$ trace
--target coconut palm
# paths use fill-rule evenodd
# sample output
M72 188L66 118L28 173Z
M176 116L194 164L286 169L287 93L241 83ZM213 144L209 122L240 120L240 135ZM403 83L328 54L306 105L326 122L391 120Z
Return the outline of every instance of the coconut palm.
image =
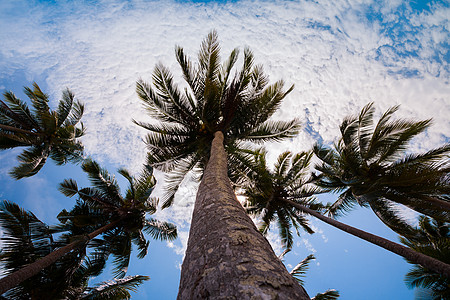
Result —
M280 286L276 291L280 298L306 299L307 295L295 282L276 257L267 241L261 236L235 196L230 180L241 172L245 172L246 148L245 141L256 142L275 141L294 136L299 129L298 120L273 122L268 120L280 105L282 100L293 88L285 90L282 80L270 86L261 66L253 66L253 53L245 48L242 68L234 72L239 50L235 49L224 63L220 63L218 38L216 32L211 32L201 45L196 66L187 56L181 47L176 47L176 57L187 85L187 89L180 90L169 70L161 65L157 65L153 74L153 85L138 80L137 92L151 116L160 122L135 122L150 131L146 138L151 163L156 168L169 172L167 189L172 191L165 200L164 207L170 206L173 201L173 193L190 170L204 170L196 200L185 259L183 263L178 299L188 299L194 297L216 297L227 296L242 299L275 293L273 286Z
M80 127L76 127L83 115L84 105L74 99L74 94L67 88L63 93L57 109L53 112L48 105L48 95L44 94L36 83L33 83L33 89L25 87L24 92L30 98L33 109L30 111L27 104L19 99L11 92L4 92L4 100L0 100L0 150L18 147L28 147L18 157L20 164L11 170L10 175L17 179L34 175L41 169L49 156L59 166L69 161L78 162L82 159L83 147L79 139L84 133L84 128L82 122Z
M33 213L25 211L16 204L8 201L2 201L0 207L0 224L3 231L2 244L2 251L0 258L4 275L18 270L25 265L31 264L50 253L54 250L65 245L70 235L60 239L54 239L52 234L64 232L62 231L54 230L38 219ZM84 249L79 248L70 253L53 265L16 287L8 291L5 295L8 299L24 299L31 296L30 291L37 295L46 295L48 299L53 298L58 295L70 285L71 278L75 271L79 266L84 255Z
M445 223L422 216L419 219L419 228L413 228L416 234L412 236L400 238L402 243L408 247L416 251L434 257L450 265L450 230L449 223ZM405 281L410 288L422 288L430 291L430 299L446 299L450 298L450 275L445 276L420 265L416 265L405 275Z
M107 257L95 252L88 257L84 249L80 248L64 256L54 264L5 293L1 299L70 299L106 299L99 296L106 296L113 300L112 296L116 295L122 299L129 299L130 296L128 290L134 290L141 283L149 278L145 276L129 276L123 279L100 284L96 287L87 287L88 281L91 276L98 276L105 266ZM2 227L4 236L2 237L3 251L0 256L0 261L8 274L49 254L57 248L68 244L74 236L70 227L66 225L52 228L41 221L32 213L22 209L15 203L4 201L1 203L0 218L0 223ZM53 234L67 232L55 240Z
M320 186L334 192L342 192L338 199L330 208L330 213L337 216L341 213L351 210L355 205L370 206L382 221L400 234L405 235L404 231L408 227L404 220L395 216L395 204L404 205L420 213L445 221L450 220L450 185L449 166L450 143L421 154L405 154L409 142L431 124L431 120L420 121L416 122L402 119L396 120L391 120L392 115L398 110L398 106L392 107L383 114L374 127L373 122L374 108L372 102L363 108L359 116L346 117L340 128L342 136L338 143L332 148L316 145L313 151L322 162L315 167L320 172L319 179L315 182Z
M291 249L293 242L292 226L294 227L298 236L300 228L311 234L315 232L309 227L308 220L304 213L284 201L286 199L290 199L294 201L301 201L302 204L314 210L318 210L323 209L323 206L315 201L311 196L315 193L320 193L320 190L310 185L308 187L306 177L312 154L305 152L299 153L293 156L291 152L284 152L278 158L273 171L269 170L267 166L265 150L261 149L255 153L254 160L250 165L252 171L247 174L248 180L241 186L245 189L243 194L246 200L245 206L248 214L260 217L262 221L259 230L265 235L268 231L272 222L276 221L282 245L287 250Z
M255 153L255 157L249 168L253 171L248 174L245 182L242 186L245 190L243 194L246 198L247 210L253 214L262 216L263 225L261 227L264 232L276 218L279 225L282 243L288 250L292 244L292 235L289 231L289 216L294 224L296 219L300 225L300 221L307 223L306 215L311 215L330 225L408 259L429 268L441 274L450 274L450 265L445 262L413 250L383 238L358 229L325 216L320 213L324 207L316 202L312 195L324 191L311 185L312 179L307 177L312 156L310 152L302 152L295 155L289 152L285 152L280 155L273 171L269 170L265 158L266 152L262 150Z
M139 252L137 257L142 258L146 255L149 242L144 238L143 230L155 239L166 240L174 240L177 235L176 227L172 224L145 217L146 213L152 214L156 212L158 201L150 196L156 182L153 176L151 167L145 166L141 175L137 178L133 177L124 169L118 170L130 183L124 198L120 193L120 189L116 180L106 170L101 168L97 163L91 160L86 160L81 167L88 175L93 187L78 189L77 182L69 178L60 184L60 191L69 197L79 194L80 199L74 209L69 212L63 210L57 218L65 224L61 226L70 226L79 239L52 252L48 255L5 277L0 280L0 294L43 270L71 251L88 244L98 250L99 255L113 255L115 264L114 275L118 277L123 277L129 264L132 244L136 245ZM94 239L101 234L103 239Z

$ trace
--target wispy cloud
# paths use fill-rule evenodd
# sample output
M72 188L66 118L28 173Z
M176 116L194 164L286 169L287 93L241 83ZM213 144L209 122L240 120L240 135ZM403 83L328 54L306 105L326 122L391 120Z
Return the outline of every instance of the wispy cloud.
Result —
M296 88L287 98L276 118L302 118L305 130L297 138L272 148L271 157L286 149L297 151L309 149L316 139L331 141L337 137L339 124L346 115L357 113L368 101L374 101L379 113L396 104L402 105L398 115L416 119L434 118L434 126L421 138L416 141L417 149L426 149L441 144L449 138L450 128L448 98L450 94L449 75L448 17L450 8L435 4L427 9L418 10L410 7L402 1L315 1L243 1L220 3L203 3L168 1L136 1L123 2L115 1L99 1L96 5L85 2L65 2L53 5L27 1L2 1L0 12L0 85L16 72L24 72L30 80L44 76L53 99L57 100L65 87L71 88L78 99L86 103L85 124L88 130L83 141L89 154L101 162L108 162L138 170L145 157L144 130L134 125L130 119L149 120L135 93L135 81L140 78L151 81L151 73L156 63L161 62L168 66L181 81L181 71L177 69L173 51L175 43L182 46L194 57L202 38L212 29L218 30L224 57L232 48L248 46L255 52L256 62L263 64L272 81L284 79L288 85L295 84ZM171 210L160 214L186 229L189 222L195 195L195 187L182 187Z

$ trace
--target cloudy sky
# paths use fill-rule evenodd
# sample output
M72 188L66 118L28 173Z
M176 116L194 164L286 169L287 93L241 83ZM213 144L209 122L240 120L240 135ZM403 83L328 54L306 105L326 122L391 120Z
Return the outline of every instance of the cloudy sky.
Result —
M271 160L286 149L297 151L308 150L316 141L331 142L338 137L338 127L344 116L357 113L366 103L374 101L378 114L394 105L402 105L396 116L417 119L433 118L435 125L413 143L413 150L426 150L449 141L450 131L450 69L449 22L450 8L447 1L373 1L369 0L299 1L86 1L41 1L1 0L0 8L0 91L11 90L23 99L22 87L36 81L51 97L55 106L64 88L69 87L86 106L84 121L88 131L83 140L87 152L111 171L123 166L138 172L145 156L144 131L131 122L132 118L143 121L149 120L135 93L135 82L140 78L149 81L155 64L161 62L172 70L181 83L181 75L174 56L174 45L181 45L194 58L202 40L212 28L218 32L224 58L234 48L250 47L272 81L283 79L288 85L295 84L295 89L286 99L281 109L274 117L280 119L301 118L304 129L296 139L280 144L268 145ZM343 299L413 299L414 292L406 288L402 278L410 266L400 258L312 220L318 232L314 235L297 237L295 250L286 257L286 264L292 266L312 252L318 257L308 273L306 288L311 296L330 288L339 289ZM135 257L129 273L147 275L153 277L132 299L175 299L179 277L179 269L187 236L196 186L188 183L180 191L173 207L160 213L159 218L170 220L179 225L180 239L172 244L154 242L147 258L141 262ZM70 208L73 200L63 198L56 190L56 184L69 176L88 183L76 166L55 167L50 164L35 177L14 182L7 175L8 169L15 164L16 151L0 152L0 196L18 203L36 213L41 219L51 223L62 208ZM349 214L343 221L393 240L398 238L377 221L370 211L360 209ZM330 195L324 200L333 201L336 196ZM274 249L279 248L274 238Z

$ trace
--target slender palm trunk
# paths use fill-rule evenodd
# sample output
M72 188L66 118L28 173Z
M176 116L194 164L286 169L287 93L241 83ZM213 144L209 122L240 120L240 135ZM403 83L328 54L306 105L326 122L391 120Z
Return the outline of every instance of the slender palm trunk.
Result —
M24 281L37 274L44 269L54 263L63 256L81 245L101 234L117 226L121 219L119 219L108 224L94 231L86 236L82 239L78 240L67 245L52 252L46 256L10 274L5 277L0 279L0 295L4 293L10 289L20 284Z
M391 241L364 231L353 227L322 215L319 213L293 201L284 199L285 202L297 208L302 211L315 217L328 224L369 242L401 256L410 261L416 264L420 264L424 267L440 274L447 275L450 279L450 265L440 261L434 258L415 251L409 248Z
M197 195L191 225L186 255L182 267L178 300L199 299L309 299L308 295L289 273L273 251L267 240L260 234L236 197L227 174L227 159L223 144L223 136L222 132L216 132L212 144L211 155L203 176Z
M29 130L26 130L10 126L6 125L4 125L0 124L0 129L5 129L3 130L11 131L19 133L27 134L31 135L40 136L43 135Z

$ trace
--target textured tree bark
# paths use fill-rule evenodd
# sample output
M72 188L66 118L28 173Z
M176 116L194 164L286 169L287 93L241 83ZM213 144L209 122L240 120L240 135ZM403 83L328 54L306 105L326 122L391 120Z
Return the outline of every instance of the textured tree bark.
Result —
M378 236L353 227L322 215L319 213L293 201L284 199L284 201L304 212L313 216L332 226L333 226L350 234L369 242L401 256L414 263L419 264L426 268L436 272L450 277L450 265L449 265L434 258L415 251L409 248Z
M67 245L52 252L46 256L10 274L5 277L0 279L0 295L1 295L10 289L20 284L24 281L37 274L44 269L54 263L60 258L66 254L73 250L82 244L92 239L98 235L103 233L113 228L118 225L121 220L119 219L108 224L96 230L88 235L83 239L73 242Z
M238 300L253 299L309 299L306 292L289 273L273 251L269 243L257 230L255 225L247 215L234 193L227 174L227 159L223 144L223 132L216 132L212 145L210 158L197 194L191 225L186 255L182 267L180 285L178 296L178 300L195 299L234 299Z

